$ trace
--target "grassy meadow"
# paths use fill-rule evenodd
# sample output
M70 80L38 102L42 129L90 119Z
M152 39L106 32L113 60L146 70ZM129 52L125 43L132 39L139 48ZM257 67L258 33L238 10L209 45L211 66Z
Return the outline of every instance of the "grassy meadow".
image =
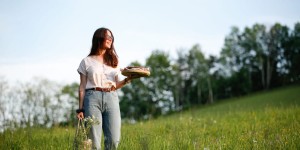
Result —
M148 121L134 124L123 124L122 129L122 138L118 149L131 150L190 150L237 149L300 149L300 85L296 86L291 86L270 91L253 94L243 97L228 100L205 106L195 107L188 110ZM45 150L50 149L72 149L72 146L75 133L75 128L70 127L68 128L49 128L51 129L35 128L20 129L13 131L6 131L0 134L0 149L41 149Z

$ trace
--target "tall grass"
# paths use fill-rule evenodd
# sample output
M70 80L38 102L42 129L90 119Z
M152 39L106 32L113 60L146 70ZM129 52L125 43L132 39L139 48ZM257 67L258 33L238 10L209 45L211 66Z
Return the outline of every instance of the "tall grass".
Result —
M142 149L147 150L168 149L172 150L217 149L300 149L300 86L295 86L277 90L250 95L246 97L233 99L224 101L211 105L192 108L186 111L152 120L135 124L123 124L122 129L122 138L118 149L138 150ZM6 131L0 135L0 149L71 149L75 131L74 128L58 128L46 129L34 128L32 129L19 129L15 131Z
M13 130L8 130L1 134L0 139L0 149L7 150L11 149L16 150L21 149L36 150L45 149L43 150L54 149L72 149L73 145L73 141L75 132L75 128L39 128L35 127L33 128L29 128Z
M264 92L257 94L248 96L244 98L234 99L209 106L204 107L200 109L196 108L191 109L185 112L167 117L162 117L156 120L151 121L134 125L124 125L122 142L119 147L122 149L199 149L300 149L300 87L290 87L284 89L268 92Z

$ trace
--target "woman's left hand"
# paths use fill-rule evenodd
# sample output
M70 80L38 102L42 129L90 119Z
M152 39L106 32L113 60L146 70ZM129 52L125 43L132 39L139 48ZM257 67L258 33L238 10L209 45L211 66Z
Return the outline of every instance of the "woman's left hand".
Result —
M84 119L84 115L83 112L79 112L78 114L77 112L77 118L80 119Z

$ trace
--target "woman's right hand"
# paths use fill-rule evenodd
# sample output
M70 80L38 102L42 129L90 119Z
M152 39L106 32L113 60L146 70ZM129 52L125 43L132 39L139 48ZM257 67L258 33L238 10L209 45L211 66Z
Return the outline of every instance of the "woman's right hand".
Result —
M78 114L77 112L77 118L79 119L83 119L84 117L84 116L83 112L79 112Z

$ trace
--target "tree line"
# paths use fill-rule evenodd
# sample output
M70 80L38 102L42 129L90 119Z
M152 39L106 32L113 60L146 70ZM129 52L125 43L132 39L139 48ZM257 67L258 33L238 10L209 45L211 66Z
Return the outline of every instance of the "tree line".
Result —
M177 56L172 58L168 52L161 50L154 50L146 60L145 64L138 62L133 62L129 65L136 66L145 66L150 68L151 72L151 77L136 79L129 84L119 90L120 96L120 107L123 120L134 121L148 119L173 112L182 110L197 105L211 104L216 101L232 97L242 96L253 92L265 90L291 84L299 83L300 77L300 23L296 23L292 29L279 23L275 23L273 26L268 26L261 24L255 24L251 27L246 27L242 30L236 27L232 27L230 32L225 38L224 44L219 56L211 56L205 57L200 45L196 44L189 49L183 49L177 50ZM0 117L1 126L12 126L19 127L36 125L47 126L67 124L72 124L75 120L75 110L78 106L78 83L74 83L67 85L62 85L43 79L25 84L20 88L15 88L11 91L7 91L9 85L3 80L0 81Z
M190 50L179 50L177 53L177 58L171 58L167 52L159 50L153 51L151 55L146 59L146 64L141 64L136 62L130 65L144 65L151 68L151 77L134 81L130 86L126 86L121 90L124 94L120 103L123 117L137 119L145 119L174 111L178 111L195 105L212 103L217 100L245 95L253 92L265 90L299 82L300 76L300 23L296 23L293 29L279 23L276 23L270 27L260 24L255 24L251 27L247 27L242 31L236 27L232 27L231 31L225 38L224 45L219 56L210 56L206 58L198 44L194 45Z

